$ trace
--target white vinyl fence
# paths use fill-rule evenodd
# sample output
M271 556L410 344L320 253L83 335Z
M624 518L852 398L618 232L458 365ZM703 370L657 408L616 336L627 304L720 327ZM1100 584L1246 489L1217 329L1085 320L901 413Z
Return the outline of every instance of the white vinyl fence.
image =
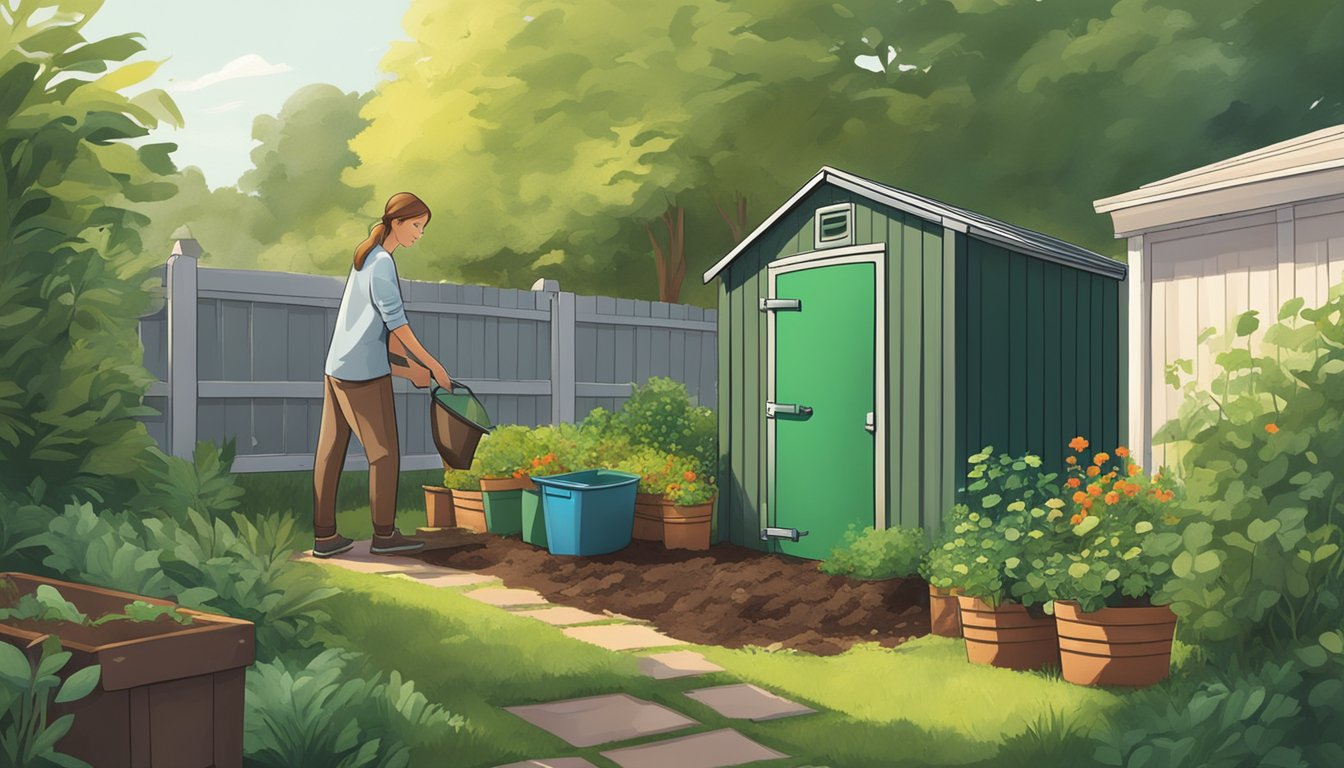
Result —
M161 274L166 298L163 308L139 321L146 368L160 378L144 401L161 415L142 419L165 452L189 458L196 442L236 439L235 472L311 470L320 421L323 368L346 279L336 277L198 267L199 245L195 240L178 240ZM577 421L597 406L615 410L629 395L632 385L660 375L683 382L695 401L713 407L716 401L716 311L685 305L577 295L560 291L556 281L541 281L530 291L402 280L402 291L411 328L451 375L476 391L496 423L534 425ZM394 376L394 390L403 469L441 468L429 430L429 394ZM356 437L345 463L351 470L368 468Z

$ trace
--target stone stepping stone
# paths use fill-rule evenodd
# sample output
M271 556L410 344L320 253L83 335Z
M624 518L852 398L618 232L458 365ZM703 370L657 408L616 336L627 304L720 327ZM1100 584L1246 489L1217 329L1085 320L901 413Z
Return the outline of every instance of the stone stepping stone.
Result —
M593 644L608 650L617 651L669 646L683 645L687 644L672 638L646 626L626 625L605 625L586 627L573 627L562 630L564 634L572 638Z
M503 588L505 587L492 587L474 590L464 593L467 597L489 605L499 607L534 606L547 604L547 600L534 590Z
M642 673L652 678L662 680L696 676L708 673L723 671L723 668L706 659L703 655L692 651L677 651L646 656L637 660Z
M624 694L611 694L541 704L509 707L505 709L532 724L555 735L576 747L586 747L671 732L694 726L696 722L668 708Z
M581 758L557 758L555 759L533 760L508 764L496 768L598 768L590 762Z
M750 684L735 684L689 691L685 695L706 705L725 717L735 719L747 719L758 722L812 713L817 711L793 702Z
M623 768L666 768L671 765L680 768L724 768L773 759L783 759L789 756L766 747L731 729L724 729L635 747L601 752L602 756L608 758Z
M498 578L483 574L448 569L439 571L421 572L392 573L387 575L391 577L415 581L430 586L440 588L453 588L471 586L488 583L497 582Z
M544 609L519 612L517 615L533 618L554 626L567 626L608 620L608 617L571 607L558 606Z

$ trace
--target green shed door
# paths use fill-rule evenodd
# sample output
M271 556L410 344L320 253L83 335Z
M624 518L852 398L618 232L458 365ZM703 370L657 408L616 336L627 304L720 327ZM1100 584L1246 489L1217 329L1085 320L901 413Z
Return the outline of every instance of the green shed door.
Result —
M773 312L773 374L767 408L772 444L770 516L773 535L783 553L811 559L826 559L852 523L860 529L874 527L877 504L876 459L878 421L877 406L878 262L870 259L836 264L823 261L772 269L773 298L799 300L798 311L777 307ZM780 529L808 532L796 542L780 536Z

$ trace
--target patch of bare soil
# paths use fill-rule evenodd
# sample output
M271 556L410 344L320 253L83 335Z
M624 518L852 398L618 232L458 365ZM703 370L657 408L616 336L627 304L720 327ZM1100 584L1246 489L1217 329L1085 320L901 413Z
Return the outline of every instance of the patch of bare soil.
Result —
M888 648L929 632L927 584L918 578L869 582L822 574L815 563L721 543L704 552L664 549L661 543L638 541L620 552L596 557L557 557L517 539L483 535L467 546L425 551L420 558L437 565L487 573L499 577L510 587L536 589L551 602L600 613L604 610L652 622L664 633L690 642L736 648L748 645L789 648L820 655L836 655L858 643L877 642Z

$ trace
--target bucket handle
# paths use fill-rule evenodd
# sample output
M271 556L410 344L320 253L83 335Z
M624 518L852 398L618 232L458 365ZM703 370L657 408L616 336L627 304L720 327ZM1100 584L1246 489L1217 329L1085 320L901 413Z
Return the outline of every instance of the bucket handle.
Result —
M461 390L465 390L468 395L475 397L474 392L466 385L457 380L453 380L451 388L447 391L451 392L461 389ZM431 396L440 390L445 389L436 382L431 389Z

